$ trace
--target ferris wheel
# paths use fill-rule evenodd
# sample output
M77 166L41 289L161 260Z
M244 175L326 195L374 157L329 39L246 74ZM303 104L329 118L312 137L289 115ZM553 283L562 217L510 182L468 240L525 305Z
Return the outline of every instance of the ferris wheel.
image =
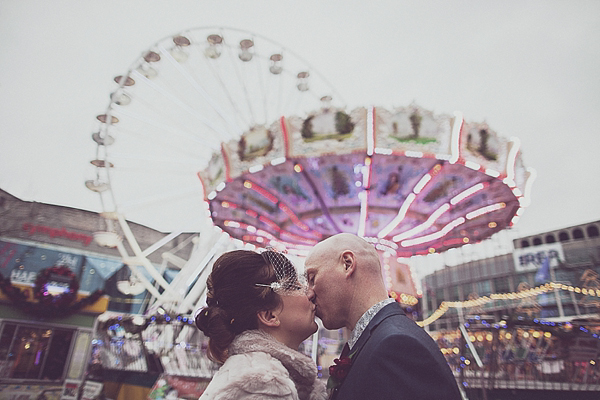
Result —
M152 306L165 305L184 313L193 309L204 290L204 281L212 259L231 246L243 246L241 241L233 241L211 223L200 172L211 168L224 143L240 139L245 134L259 138L280 117L289 115L304 116L310 111L325 106L344 107L342 99L322 75L300 57L276 42L247 31L218 27L188 29L158 41L142 52L125 73L114 78L114 86L107 109L98 116L92 137L96 145L96 154L86 186L99 195L106 229L95 236L101 245L117 248L132 273L131 290L140 292L146 289L152 296ZM163 239L142 250L128 220L167 233ZM147 256L162 249L184 233L196 233L162 253L163 264L158 268ZM180 270L170 283L165 280L161 271L168 267ZM192 246L183 255L175 253L186 245Z

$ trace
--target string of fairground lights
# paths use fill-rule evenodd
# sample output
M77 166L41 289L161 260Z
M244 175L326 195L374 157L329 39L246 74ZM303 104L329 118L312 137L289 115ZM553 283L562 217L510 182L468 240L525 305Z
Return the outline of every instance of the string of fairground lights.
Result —
M462 301L443 301L437 309L428 317L422 321L417 321L417 324L422 327L426 326L434 322L446 313L450 307L455 308L467 308L480 306L494 300L506 300L521 299L539 295L554 289L558 289L595 297L600 297L600 289L593 289L583 288L552 282L550 282L540 286L518 292L492 294L475 299Z

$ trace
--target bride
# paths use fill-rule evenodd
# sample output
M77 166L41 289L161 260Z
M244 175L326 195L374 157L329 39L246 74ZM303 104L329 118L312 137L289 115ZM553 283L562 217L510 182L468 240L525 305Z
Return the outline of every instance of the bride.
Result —
M247 250L236 250L223 254L214 264L213 269L207 281L207 307L198 311L195 320L197 327L209 338L208 353L210 358L222 365L199 400L244 399L258 399L321 400L327 397L325 384L317 378L316 366L310 357L297 351L302 342L317 330L315 319L315 306L307 297L306 285L300 279L294 266L283 254L270 250L259 253Z

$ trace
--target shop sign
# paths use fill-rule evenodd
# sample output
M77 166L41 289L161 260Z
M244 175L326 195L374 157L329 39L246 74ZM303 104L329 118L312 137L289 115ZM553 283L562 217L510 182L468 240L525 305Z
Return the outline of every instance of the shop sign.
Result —
M10 277L11 283L33 286L34 283L39 271L31 271L19 269L12 269ZM50 278L48 282L55 290L62 292L68 290L70 282L69 278L55 274L50 274Z
M36 277L38 273L37 271L30 271L17 269L11 270L11 275L10 277L11 283L16 284L33 285Z
M58 229L42 225L33 225L29 223L24 223L22 227L30 236L36 234L43 234L51 237L52 238L64 238L71 241L75 241L82 242L86 247L90 244L93 239L92 235L83 234L67 230L65 227Z
M82 391L81 388L81 381L77 380L73 380L67 379L63 386L61 395L60 399L63 400L91 400L99 398L103 388L103 384L99 382L89 381L85 381L84 386Z
M33 286L38 273L43 269L53 266L66 266L76 273L81 270L84 256L50 249L36 246L9 242L0 240L0 273L6 277L10 276L11 283ZM68 287L68 282L65 282L64 277L52 275L49 280L55 285L61 287Z
M548 265L551 269L557 267L559 263L565 260L563 249L561 243L553 243L524 248L515 249L513 252L513 259L516 272L534 271L539 269L546 260L548 261Z

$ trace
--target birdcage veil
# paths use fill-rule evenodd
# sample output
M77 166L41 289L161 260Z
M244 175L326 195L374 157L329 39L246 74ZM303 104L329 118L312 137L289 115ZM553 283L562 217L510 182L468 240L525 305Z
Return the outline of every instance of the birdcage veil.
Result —
M267 263L273 266L275 273L276 281L269 283L257 283L256 286L269 287L275 292L282 295L305 295L307 290L306 280L303 274L299 274L297 269L291 261L284 253L268 246L261 254Z

